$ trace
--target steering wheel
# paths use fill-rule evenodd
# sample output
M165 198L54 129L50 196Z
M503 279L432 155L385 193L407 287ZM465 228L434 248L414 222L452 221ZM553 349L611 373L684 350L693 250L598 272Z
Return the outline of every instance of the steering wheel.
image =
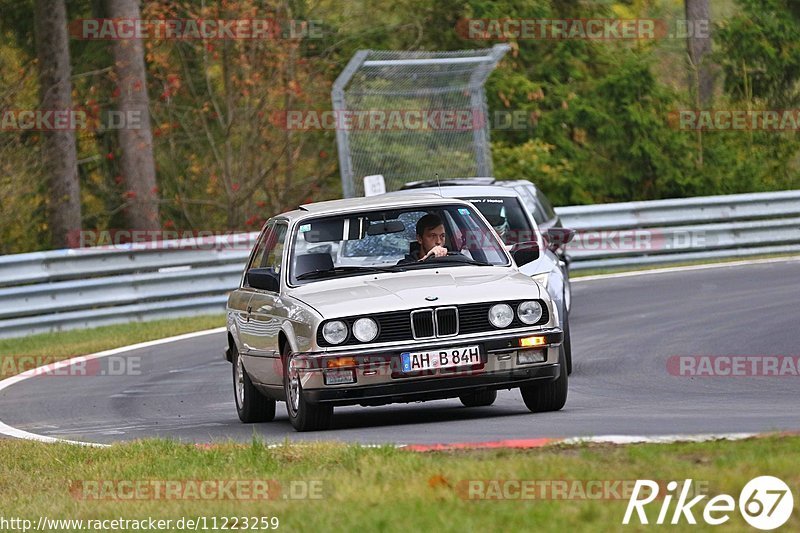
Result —
M464 255L459 252L453 251L448 251L448 253L444 256L438 257L434 255L430 255L423 259L423 262L426 262L431 259L441 259L445 257L459 256L463 256Z

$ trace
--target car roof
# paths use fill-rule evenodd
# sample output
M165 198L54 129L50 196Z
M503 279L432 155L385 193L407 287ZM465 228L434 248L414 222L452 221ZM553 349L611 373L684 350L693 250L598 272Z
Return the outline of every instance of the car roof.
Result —
M504 188L509 187L523 186L537 189L536 185L532 182L520 179L514 180L501 180L491 177L465 177L461 178L448 178L439 180L431 179L408 182L402 186L401 191L409 191L442 187L446 188L467 186L471 187L475 186L500 187Z
M456 198L477 196L486 197L519 197L519 193L512 188L493 185L454 185L438 187L434 185L430 187L416 188L386 193L387 196L392 195L426 195L433 194L440 195L440 188L442 197L451 198Z
M416 193L410 194L385 194L367 197L362 197L316 202L301 205L298 209L278 215L278 217L294 220L312 215L318 215L344 213L352 211L360 211L385 208L401 208L417 206L423 207L439 205L444 200L449 204L458 203L469 204L458 199L431 193Z

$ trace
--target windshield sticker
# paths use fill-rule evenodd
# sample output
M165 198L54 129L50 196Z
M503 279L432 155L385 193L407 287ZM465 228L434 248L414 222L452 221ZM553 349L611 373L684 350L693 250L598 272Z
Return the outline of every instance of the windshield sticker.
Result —
M458 210L459 214L466 216L470 216L471 214L469 209L465 208L459 208Z
M307 232L311 230L311 224L304 224L300 226L298 231L301 233Z

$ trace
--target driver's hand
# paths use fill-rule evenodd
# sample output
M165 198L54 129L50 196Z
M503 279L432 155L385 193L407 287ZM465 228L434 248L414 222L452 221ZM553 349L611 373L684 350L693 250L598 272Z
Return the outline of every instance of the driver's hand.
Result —
M440 257L447 256L448 252L447 248L440 246L435 246L420 260L424 260L432 256L436 257Z

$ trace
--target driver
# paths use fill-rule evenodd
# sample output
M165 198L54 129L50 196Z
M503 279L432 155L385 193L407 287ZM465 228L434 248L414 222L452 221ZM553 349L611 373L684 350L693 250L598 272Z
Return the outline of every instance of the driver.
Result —
M407 254L404 259L399 261L398 265L406 264L423 261L432 256L437 257L442 257L448 255L448 250L444 246L446 235L445 228L441 218L435 214L430 213L421 217L416 224L416 239L420 246L420 250Z

